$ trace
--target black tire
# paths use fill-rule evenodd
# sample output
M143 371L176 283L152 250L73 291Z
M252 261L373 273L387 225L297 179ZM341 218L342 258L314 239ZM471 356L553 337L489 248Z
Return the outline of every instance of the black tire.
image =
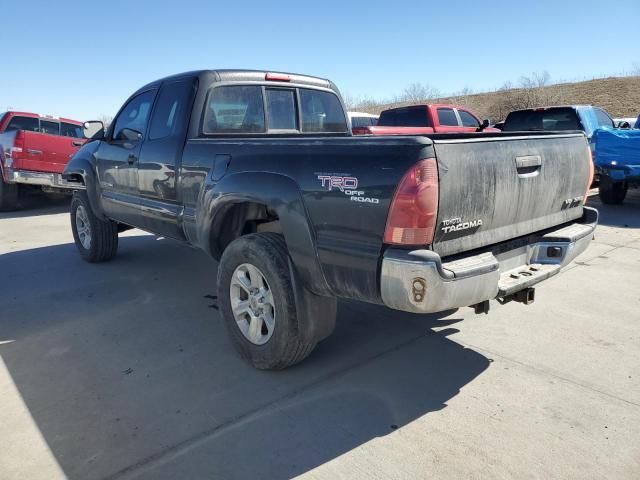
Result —
M16 210L18 202L19 190L19 186L15 184L10 184L6 183L2 177L2 173L0 169L0 211L11 211Z
M602 202L606 204L622 204L626 196L628 187L624 182L613 182L608 176L601 176L599 186L599 197Z
M226 328L238 352L256 368L264 370L276 370L283 369L298 363L308 356L319 341L310 333L310 327L303 322L308 320L298 315L293 283L289 269L289 258L285 241L281 235L273 233L260 233L247 235L234 240L224 251L218 267L218 297L220 309ZM231 302L231 284L233 275L237 268L244 264L249 264L257 267L264 277L273 296L275 311L273 332L265 344L258 345L248 340L242 332L233 314Z
M75 192L72 199L70 210L71 226L74 240L80 254L84 260L93 263L104 262L111 259L116 255L118 246L118 227L117 223L109 220L101 220L93 213L87 197L86 192ZM90 241L87 249L83 244L78 229L77 215L80 210L88 220Z

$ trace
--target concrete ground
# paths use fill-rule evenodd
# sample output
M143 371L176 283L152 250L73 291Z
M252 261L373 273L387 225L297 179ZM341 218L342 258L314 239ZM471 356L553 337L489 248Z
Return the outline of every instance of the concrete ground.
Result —
M590 203L601 208L601 225L589 250L564 272L538 287L534 306L493 304L489 316L475 316L469 308L434 316L417 316L357 303L340 303L337 329L302 365L280 373L259 372L248 366L233 351L208 294L214 293L216 264L198 251L133 230L122 236L118 258L108 264L85 264L76 252L69 227L67 200L0 216L0 479L281 479L299 476L315 479L523 478L640 478L640 192L635 191L623 206L601 206L595 196Z

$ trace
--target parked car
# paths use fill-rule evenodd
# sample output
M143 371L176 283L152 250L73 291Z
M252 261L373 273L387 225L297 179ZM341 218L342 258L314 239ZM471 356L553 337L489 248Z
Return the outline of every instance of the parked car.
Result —
M74 155L63 176L80 187L71 201L71 228L79 254L90 263L113 259L118 247L118 232L132 226L199 247L217 260L217 299L222 319L238 351L259 369L282 369L304 359L334 328L337 298L355 299L413 313L435 312L471 305L479 312L488 312L489 299L532 303L536 284L557 273L589 245L597 222L597 211L583 205L593 169L584 135L466 133L447 135L352 137L338 89L328 80L302 75L253 71L208 70L177 75L152 82L135 92L126 102L107 131L100 131ZM157 191L140 187L157 180L165 185Z
M508 113L502 130L506 132L521 131L583 131L590 140L596 128L606 127L615 128L614 122L607 112L598 107L587 105L575 105L573 106L561 106L539 107L519 110Z
M619 128L626 129L633 128L634 125L636 121L636 117L632 118L626 117L628 118L614 118L613 120L615 128Z
M396 135L440 133L466 133L483 131L492 132L499 131L489 127L489 120L482 121L474 114L464 107L445 104L423 104L389 109L381 112L376 126L354 129L354 134Z
M619 204L623 202L629 188L640 186L640 130L600 128L595 130L592 140L595 168L600 177L599 186L599 196L603 203L612 204Z
M599 196L603 203L617 204L623 201L630 186L634 186L637 182L640 151L640 146L633 131L628 135L623 134L624 130L614 130L614 121L602 108L591 106L558 106L528 109L511 112L506 118L503 132L526 131L583 131L589 140L594 162L599 191Z
M372 114L360 112L347 112L348 118L349 118L352 129L358 129L364 127L368 127L377 125L379 115Z
M72 155L83 145L86 140L83 135L82 123L74 120L44 116L33 113L10 111L0 114L0 210L12 210L16 208L20 188L40 188L50 191L67 191L71 194L70 185L60 175Z

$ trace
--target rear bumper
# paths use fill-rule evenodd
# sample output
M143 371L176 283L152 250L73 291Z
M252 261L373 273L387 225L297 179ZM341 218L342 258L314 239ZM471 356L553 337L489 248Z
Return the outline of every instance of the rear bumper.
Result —
M524 243L516 241L498 246L494 249L448 262L443 262L437 253L430 250L417 250L411 251L391 248L386 251L383 259L380 278L381 294L384 304L393 309L416 313L432 313L476 304L488 300L509 295L534 285L554 275L584 251L592 240L598 217L598 211L584 206L584 215L580 221L545 233Z
M11 183L32 185L41 186L45 186L62 189L84 189L84 185L74 182L70 182L64 179L61 174L57 173L41 172L21 170L15 170L8 168L7 171L7 181Z

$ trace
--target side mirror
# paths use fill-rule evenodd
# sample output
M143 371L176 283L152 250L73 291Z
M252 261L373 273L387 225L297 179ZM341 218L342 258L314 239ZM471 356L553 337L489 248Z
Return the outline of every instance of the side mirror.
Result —
M132 142L136 142L140 141L144 137L142 133L136 130L128 128L124 128L118 132L115 138L117 140L123 140Z
M104 122L95 120L97 121L87 121L83 123L83 134L85 138L90 139L103 139L105 131L104 126Z

